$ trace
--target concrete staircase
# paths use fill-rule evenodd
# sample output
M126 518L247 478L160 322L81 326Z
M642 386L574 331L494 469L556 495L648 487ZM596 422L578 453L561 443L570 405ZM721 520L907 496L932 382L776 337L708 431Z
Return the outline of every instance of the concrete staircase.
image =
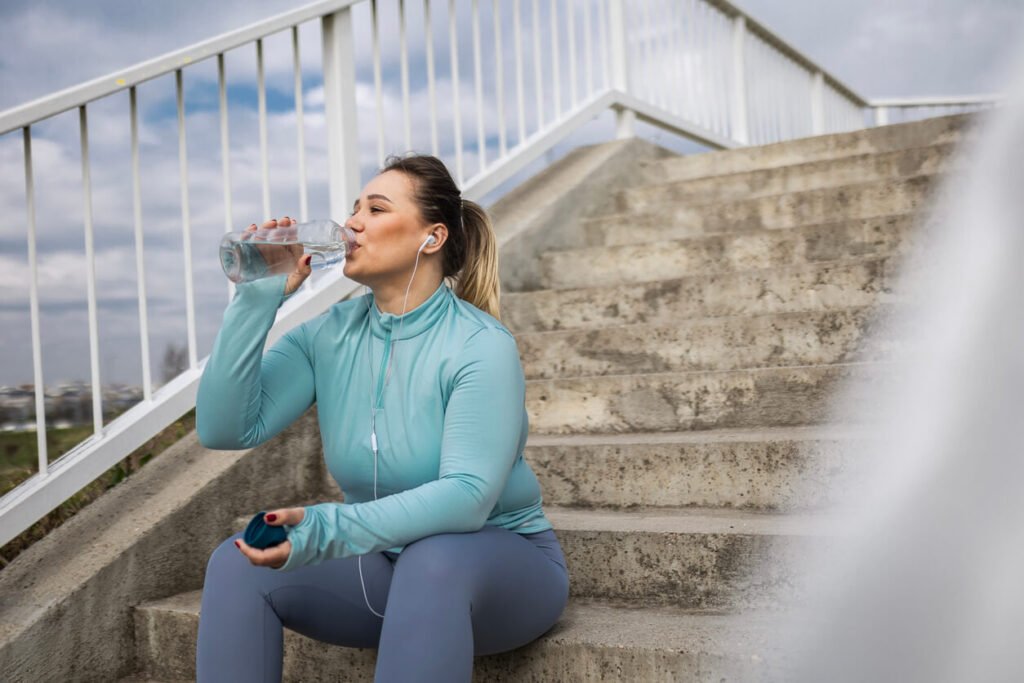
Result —
M969 131L966 115L749 148L640 163L634 186L611 194L599 213L573 224L578 244L538 253L538 275L503 295L503 320L516 335L527 378L531 436L526 455L544 487L545 506L568 558L572 598L561 620L545 637L515 652L476 659L475 678L481 681L779 680L787 664L767 650L769 615L801 601L800 562L813 547L836 542L826 511L837 489L857 473L850 461L869 441L855 413L845 425L830 424L828 406L841 381L852 376L880 376L899 346L869 337L875 312L900 300L894 285L899 259L914 243L915 223ZM200 594L196 589L134 607L137 673L127 681L192 679ZM285 681L372 680L375 651L327 646L286 630ZM234 529L242 529L248 516L238 516Z

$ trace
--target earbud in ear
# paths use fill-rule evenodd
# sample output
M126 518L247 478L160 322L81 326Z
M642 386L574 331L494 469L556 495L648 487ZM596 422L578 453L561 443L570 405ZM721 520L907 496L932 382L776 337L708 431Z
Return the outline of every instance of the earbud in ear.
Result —
M427 238L424 241L420 246L417 252L419 254L426 246L436 244L437 239L432 235Z

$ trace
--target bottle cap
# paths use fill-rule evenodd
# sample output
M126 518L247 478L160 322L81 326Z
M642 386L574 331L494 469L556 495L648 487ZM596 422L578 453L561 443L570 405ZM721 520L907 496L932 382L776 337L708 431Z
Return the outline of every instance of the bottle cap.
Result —
M287 540L287 532L283 526L271 526L264 521L265 511L260 511L249 522L243 536L245 543L253 547L261 549L275 546Z

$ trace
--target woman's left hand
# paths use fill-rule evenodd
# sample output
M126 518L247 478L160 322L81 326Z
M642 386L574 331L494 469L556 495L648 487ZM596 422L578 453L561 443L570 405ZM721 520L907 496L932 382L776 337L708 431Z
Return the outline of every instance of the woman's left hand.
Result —
M255 548L247 544L241 539L236 539L235 544L254 566L265 566L276 569L285 564L291 552L291 543L287 540L280 544L264 549ZM267 511L264 520L269 526L278 526L285 525L296 526L305 518L305 507L297 507Z

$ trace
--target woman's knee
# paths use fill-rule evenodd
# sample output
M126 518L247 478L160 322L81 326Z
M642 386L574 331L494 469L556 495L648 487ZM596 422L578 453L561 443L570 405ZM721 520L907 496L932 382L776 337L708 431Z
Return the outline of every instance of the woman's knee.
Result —
M243 538L243 532L237 532L224 540L216 547L210 555L206 568L207 575L210 575L211 571L218 567L226 565L236 565L239 558L248 561L234 544L234 540Z
M413 570L417 580L425 583L439 585L450 585L453 579L457 578L465 567L465 558L460 548L463 534L450 534L446 533L424 537L406 545L402 551L395 566L395 573Z

